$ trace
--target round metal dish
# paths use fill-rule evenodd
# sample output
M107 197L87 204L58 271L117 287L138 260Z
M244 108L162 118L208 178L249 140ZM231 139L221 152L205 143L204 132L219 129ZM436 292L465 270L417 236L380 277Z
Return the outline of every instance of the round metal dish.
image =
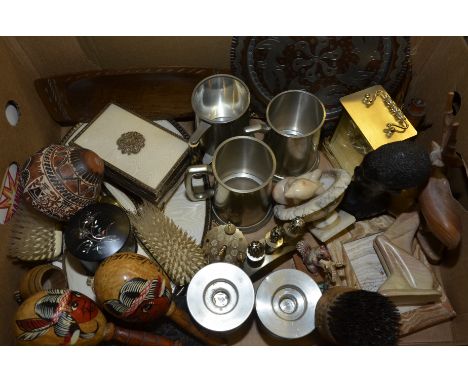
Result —
M303 337L312 332L315 328L315 308L318 301L321 296L321 292L318 286L312 278L300 271L293 269L282 269L272 273L265 278L257 290L256 301L256 309L258 317L264 326L273 334L286 339L295 339Z
M399 91L410 66L410 38L402 37L369 36L363 37L275 36L233 37L231 47L231 72L245 82L251 93L251 109L261 116L264 116L267 105L274 96L286 90L301 89L311 93L320 98L324 104L327 112L326 122L322 130L322 135L329 132L337 123L342 110L339 99L345 95L350 94L376 84L382 84L389 94L394 95Z
M203 268L195 274L189 285L187 293L187 302L188 308L193 318L202 326L209 330L217 332L226 332L231 331L237 328L245 322L252 312L255 298L254 289L251 281L244 271L234 265L226 263L213 263Z

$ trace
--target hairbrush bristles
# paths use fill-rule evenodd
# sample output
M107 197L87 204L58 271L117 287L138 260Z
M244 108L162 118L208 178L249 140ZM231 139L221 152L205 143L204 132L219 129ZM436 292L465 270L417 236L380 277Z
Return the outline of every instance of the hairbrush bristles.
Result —
M56 225L55 221L25 205L20 203L17 211L13 219L9 245L9 256L18 258L23 261L47 261L52 260L60 256L62 244L61 237L61 232L56 230Z
M150 203L145 201L138 209L136 213L127 211L132 224L138 237L154 258L161 265L172 281L179 285L183 285L188 284L196 272L206 265L203 252L200 246L184 231L180 228L156 206Z
M324 294L318 304L316 317L319 330L327 338L340 345L394 345L398 343L400 315L396 307L387 297L375 292L336 287L331 289Z

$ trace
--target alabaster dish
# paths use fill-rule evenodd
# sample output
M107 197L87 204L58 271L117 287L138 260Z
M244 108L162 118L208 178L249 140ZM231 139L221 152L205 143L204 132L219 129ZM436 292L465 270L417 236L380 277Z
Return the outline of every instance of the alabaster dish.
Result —
M322 171L318 169L295 178L296 182L292 182L289 189L283 188L285 195L289 195L293 201L292 205L278 204L274 206L274 213L277 218L284 221L291 220L297 217L302 217L305 222L309 222L319 220L324 218L334 211L340 202L351 179L350 175L344 170L340 169L335 169ZM281 201L281 187L286 183L292 179L286 178L275 186L273 193L276 202ZM310 193L306 191L311 188L315 188L314 192L321 192L310 199L299 204L294 204L303 197L309 197ZM292 194L288 193L295 184L298 186ZM303 179L302 185L297 183L298 179ZM315 184L318 180L319 185Z

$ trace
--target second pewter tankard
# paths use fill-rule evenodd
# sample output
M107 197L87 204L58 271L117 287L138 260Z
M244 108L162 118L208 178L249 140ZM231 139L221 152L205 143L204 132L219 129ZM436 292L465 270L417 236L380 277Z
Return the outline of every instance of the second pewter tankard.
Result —
M245 135L244 128L249 125L249 119L250 93L246 84L238 78L231 75L223 74L218 74L206 78L197 84L192 93L192 107L195 113L195 129L189 141L189 145L193 148L198 146L206 153L212 155L219 144L229 138L236 136Z
M271 195L276 164L274 153L264 142L253 137L243 136L236 136L225 141L219 145L214 154L211 164L189 166L185 175L185 187L188 198L193 201L197 201L212 198L212 208L216 219L224 224L231 222L244 232L252 232L257 230L268 222L272 213L272 206ZM201 191L195 190L192 183L193 176L213 175L212 186Z
M323 103L314 95L302 90L288 90L277 95L269 102L266 113L267 125L251 126L244 129L245 133L265 132L264 142L268 144L274 153L277 163L275 175L276 180L289 176L297 176L312 170L318 166L319 158L318 147L321 129L325 121L326 113Z

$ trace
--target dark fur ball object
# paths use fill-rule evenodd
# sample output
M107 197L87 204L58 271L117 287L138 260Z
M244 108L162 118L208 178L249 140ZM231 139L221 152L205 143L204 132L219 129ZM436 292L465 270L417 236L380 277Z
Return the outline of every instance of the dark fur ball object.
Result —
M373 181L380 184L388 191L399 191L405 189L422 186L427 182L431 172L431 163L429 155L423 147L410 141L405 141L395 142L384 145L366 155L361 165L362 171L362 175L365 179Z
M339 207L341 209L351 214L358 220L368 219L385 213L391 201L390 194L374 188L365 186L365 185L352 181L346 190L345 195Z
M338 297L330 309L328 323L331 333L333 337L339 345L378 345L385 346L397 344L399 336L399 327L400 315L396 307L387 297L375 292L359 290L344 293Z

